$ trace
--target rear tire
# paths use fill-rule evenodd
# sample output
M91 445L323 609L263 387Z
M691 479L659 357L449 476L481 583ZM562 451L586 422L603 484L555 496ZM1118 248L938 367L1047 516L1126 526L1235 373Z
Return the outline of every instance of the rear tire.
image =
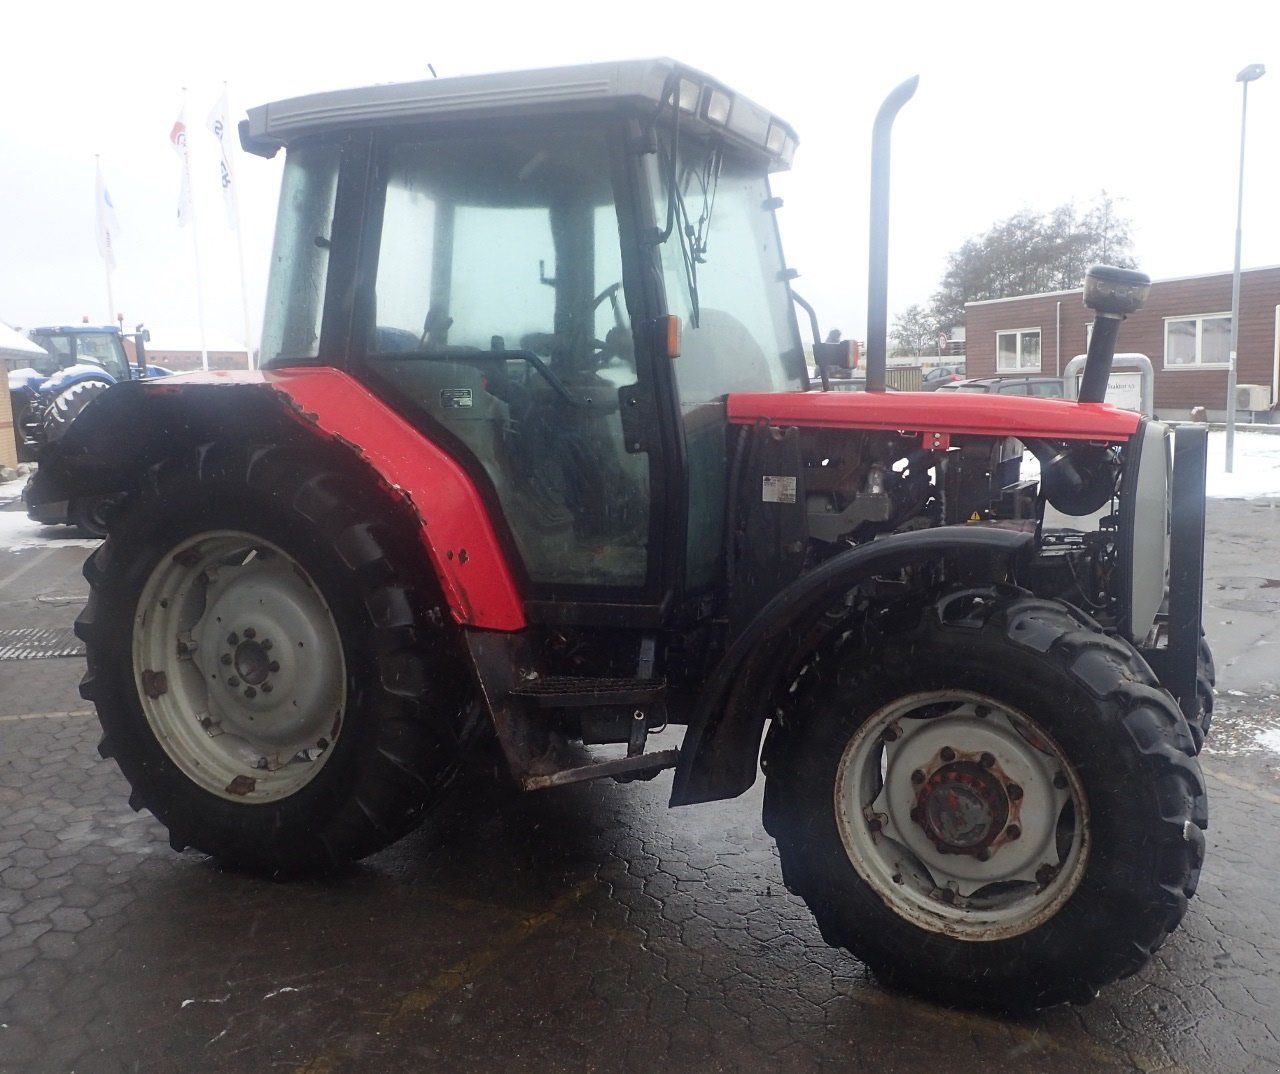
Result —
M1204 791L1187 722L1132 649L1108 637L1086 617L1056 602L979 590L951 594L908 613L876 642L835 645L819 658L805 711L794 711L767 752L766 824L777 837L786 882L809 905L828 944L846 947L885 980L949 1004L1016 1010L1091 999L1103 985L1139 970L1181 920L1198 881L1207 815Z
M50 444L60 440L72 423L92 401L111 387L109 382L98 380L85 380L76 383L59 392L45 410L42 422L42 439L44 444Z
M153 469L146 488L114 518L111 534L86 565L91 597L75 628L87 647L88 669L80 692L95 704L105 733L100 752L115 759L133 788L132 806L149 809L168 828L175 850L190 845L231 866L274 873L324 870L372 853L410 831L455 773L464 743L479 725L472 689L410 514L357 463L325 449L225 449L213 444L181 462Z

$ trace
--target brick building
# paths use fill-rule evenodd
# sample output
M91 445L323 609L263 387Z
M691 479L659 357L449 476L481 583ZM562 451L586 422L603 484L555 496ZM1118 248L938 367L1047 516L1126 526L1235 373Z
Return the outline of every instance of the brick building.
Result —
M1205 407L1213 420L1225 415L1230 343L1232 276L1231 272L1154 281L1145 308L1126 320L1121 329L1119 350L1145 354L1155 370L1154 401L1157 413L1168 418L1186 417L1193 407ZM1085 353L1094 314L1082 305L1082 288L1068 291L968 303L964 310L968 377L1033 373L1059 374L1073 357ZM1237 408L1256 421L1280 420L1275 408L1280 394L1280 265L1242 271L1237 368Z

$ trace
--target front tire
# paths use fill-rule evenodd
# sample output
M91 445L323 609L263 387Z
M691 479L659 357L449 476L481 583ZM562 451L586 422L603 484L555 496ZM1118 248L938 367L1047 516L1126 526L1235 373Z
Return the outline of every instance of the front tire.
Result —
M1137 971L1178 924L1197 883L1207 816L1203 784L1186 720L1131 648L1105 636L1091 620L1056 602L978 590L953 593L904 613L880 634L846 639L818 656L804 710L792 710L767 753L766 823L777 838L787 884L808 903L827 942L849 949L884 980L947 1003L1015 1010L1090 999L1103 985Z
M175 849L192 846L231 866L275 873L324 870L376 851L410 830L454 774L464 742L478 725L469 676L462 667L410 515L356 463L326 449L224 449L215 445L153 471L147 488L120 510L107 540L85 566L92 593L76 629L87 645L88 670L80 692L95 704L105 733L100 752L115 759L133 788L132 806L149 809L168 829Z

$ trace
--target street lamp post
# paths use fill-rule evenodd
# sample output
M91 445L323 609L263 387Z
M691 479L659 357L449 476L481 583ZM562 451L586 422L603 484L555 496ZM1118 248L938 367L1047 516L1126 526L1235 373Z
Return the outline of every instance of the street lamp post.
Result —
M1231 327L1227 395L1226 437L1225 444L1225 471L1230 474L1233 470L1233 456L1236 413L1237 357L1239 327L1242 221L1248 84L1265 75L1265 66L1261 64L1251 64L1237 73L1236 80L1242 83L1242 108L1239 177L1232 294Z

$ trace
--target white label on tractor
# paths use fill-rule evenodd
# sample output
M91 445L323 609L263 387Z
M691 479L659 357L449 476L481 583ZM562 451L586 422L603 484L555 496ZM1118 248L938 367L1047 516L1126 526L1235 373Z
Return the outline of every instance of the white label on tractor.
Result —
M440 408L445 410L471 408L473 404L473 391L469 388L449 388L440 390Z
M784 503L792 504L796 502L797 496L797 478L790 476L771 476L765 475L763 479L763 489L762 498L763 502Z

